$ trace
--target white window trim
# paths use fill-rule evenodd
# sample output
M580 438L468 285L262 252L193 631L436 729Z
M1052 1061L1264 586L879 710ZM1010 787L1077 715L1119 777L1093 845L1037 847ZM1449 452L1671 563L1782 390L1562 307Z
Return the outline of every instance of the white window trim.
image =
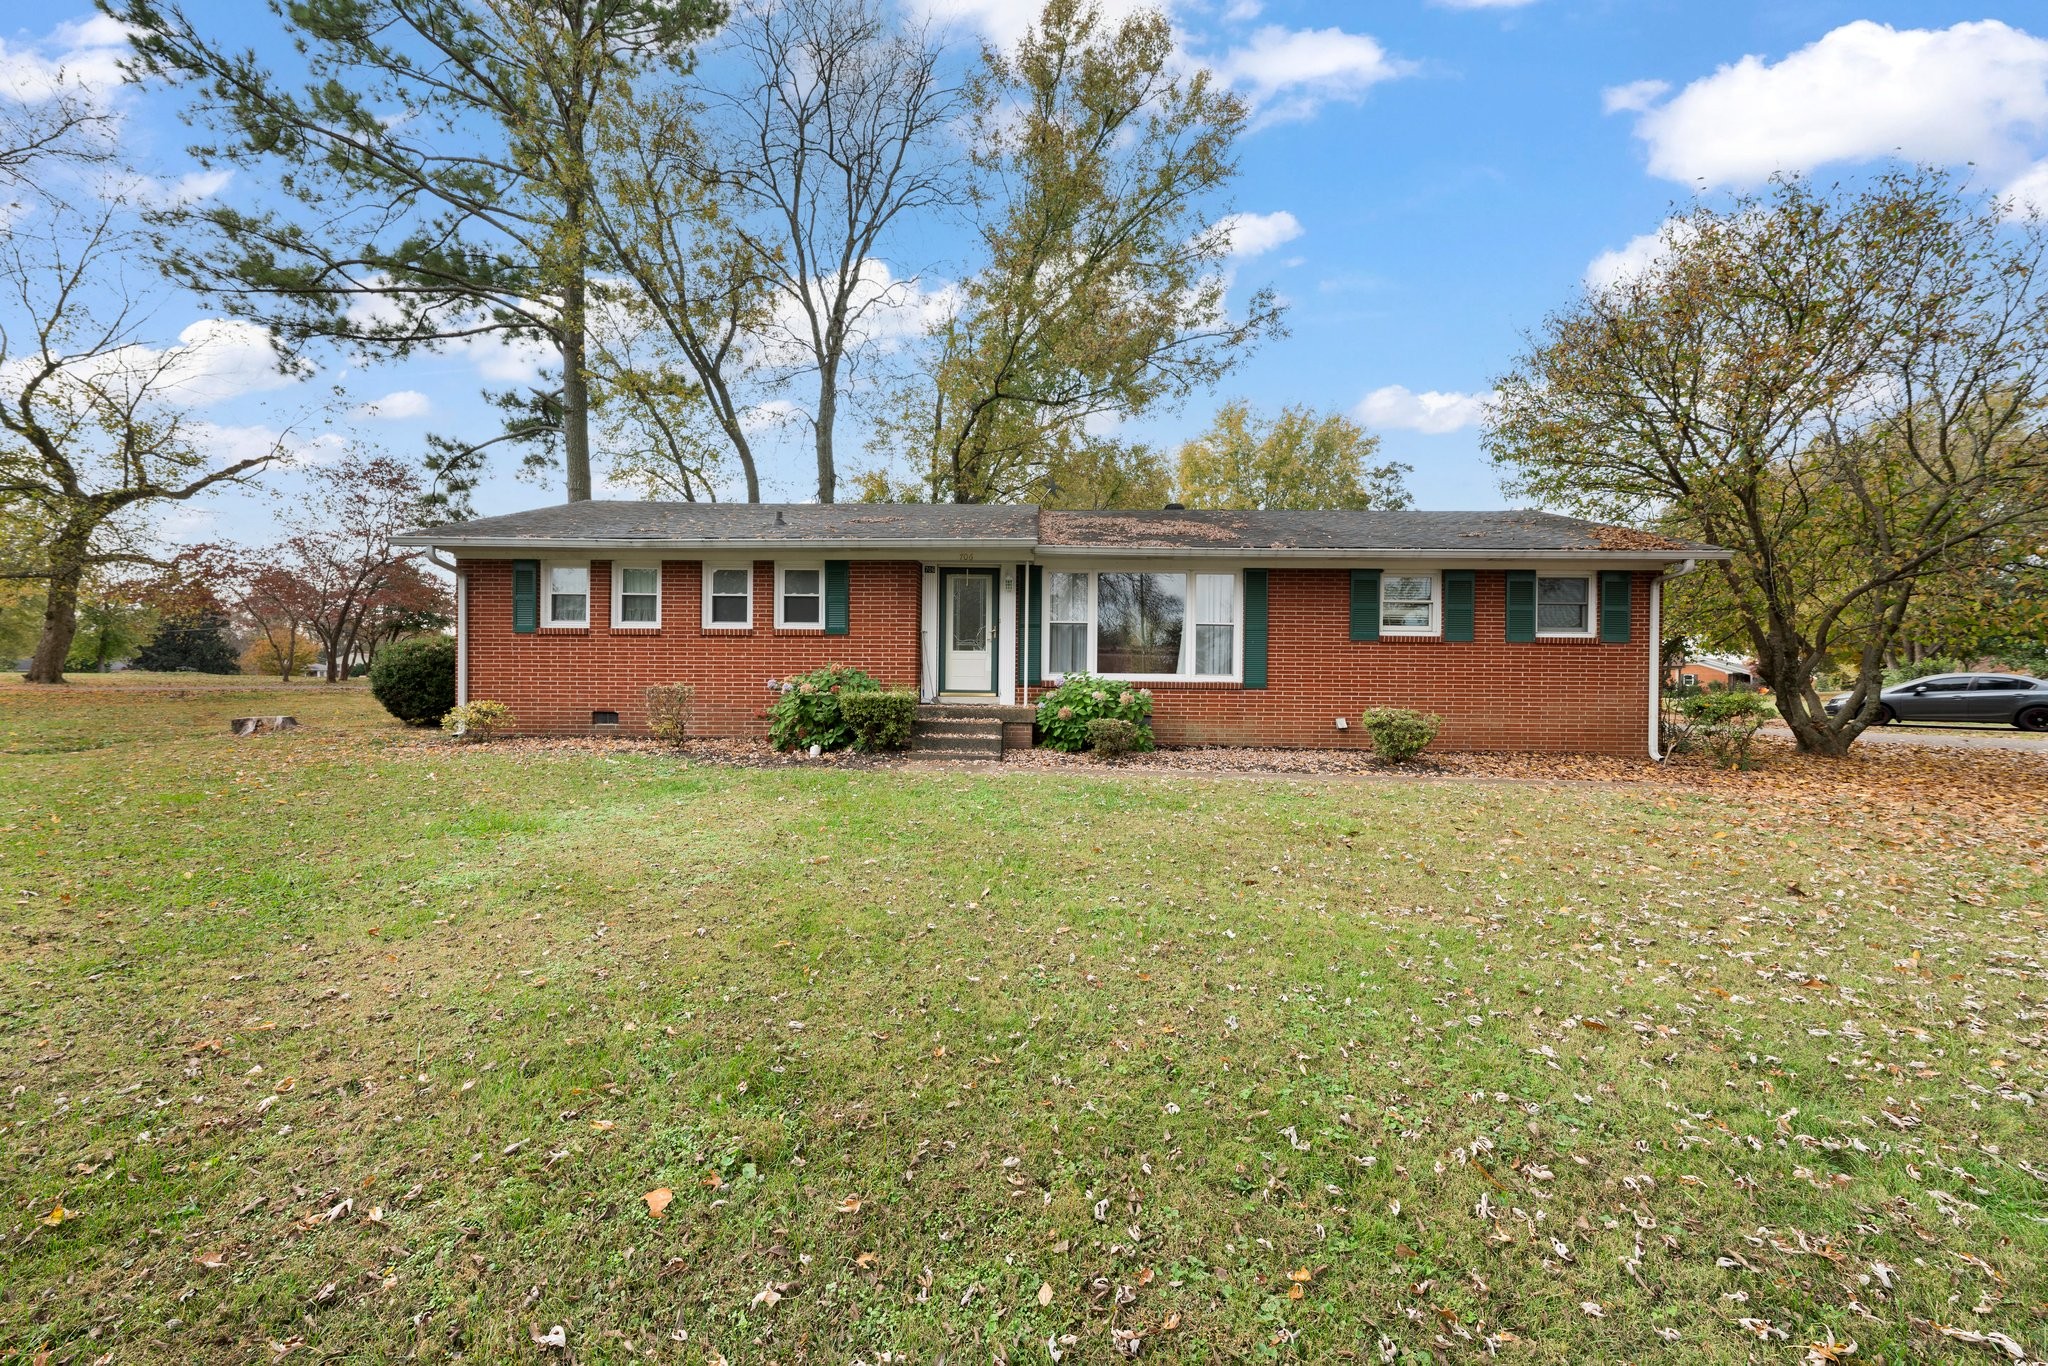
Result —
M1434 570L1383 569L1380 576L1379 633L1382 637L1393 636L1414 638L1439 636L1442 631L1442 573ZM1403 626L1389 626L1384 622L1387 602L1386 585L1388 579L1395 576L1411 578L1425 578L1430 582L1429 623L1423 627Z
M1534 610L1537 638L1585 639L1597 635L1599 614L1598 575L1590 572L1564 572L1548 573L1538 569L1536 581ZM1569 630L1545 629L1541 623L1541 582L1545 579L1581 579L1587 584L1586 611L1586 624L1583 629Z
M701 564L702 594L702 626L704 630L725 631L752 630L755 591L753 566L751 562L716 562L706 561ZM714 622L712 618L712 589L715 573L721 570L741 570L745 572L747 611L746 619L738 622Z
M1245 628L1243 571L1239 567L1201 565L1179 570L1159 565L1106 563L1099 566L1044 566L1046 580L1043 590L1049 604L1041 613L1040 655L1044 678L1062 676L1050 667L1052 618L1049 603L1051 592L1050 575L1056 572L1085 574L1088 578L1086 598L1086 671L1092 675L1116 681L1143 684L1206 683L1242 683ZM1098 579L1102 573L1181 573L1186 579L1186 608L1181 643L1181 661L1192 664L1195 648L1195 576L1204 574L1227 575L1233 579L1233 641L1232 670L1228 675L1181 672L1166 674L1102 673L1098 669Z
M775 630L823 632L825 624L825 578L823 562L797 561L787 563L777 562L775 568L775 591L774 614ZM819 616L816 622L787 623L784 618L784 602L786 595L786 574L791 570L816 572L818 576L818 590Z
M591 593L591 567L589 562L561 561L543 561L540 567L540 624L542 629L585 630L590 629L592 612ZM583 620L556 620L553 614L552 572L558 568L570 569L581 568L585 574L585 616Z
M662 624L662 574L659 562L614 561L611 566L611 607L610 628L616 630L659 630ZM650 622L628 622L623 619L623 593L624 571L650 569L655 573L655 619Z

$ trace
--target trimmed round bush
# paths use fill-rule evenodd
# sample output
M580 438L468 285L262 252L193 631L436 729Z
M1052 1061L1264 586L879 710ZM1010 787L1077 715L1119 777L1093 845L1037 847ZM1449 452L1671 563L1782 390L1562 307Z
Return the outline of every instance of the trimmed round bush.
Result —
M1399 764L1414 758L1435 738L1441 724L1440 716L1403 708L1378 707L1365 709L1360 715L1360 726L1369 738L1376 756L1384 762Z
M451 637L427 636L397 641L378 651L369 671L371 693L393 715L410 726L435 726L455 705L456 646Z
M1141 743L1141 729L1131 721L1113 717L1099 717L1086 722L1086 734L1093 750L1101 759L1112 760L1120 758L1138 749Z

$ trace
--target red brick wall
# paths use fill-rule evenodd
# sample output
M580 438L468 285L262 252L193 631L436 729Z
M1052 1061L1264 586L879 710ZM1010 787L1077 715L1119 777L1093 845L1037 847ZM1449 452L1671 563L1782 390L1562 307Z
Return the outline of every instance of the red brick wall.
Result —
M1474 642L1388 637L1374 643L1349 640L1349 572L1343 569L1269 569L1268 687L1250 691L1233 684L1154 684L1156 734L1164 744L1241 744L1293 747L1361 747L1358 712L1374 705L1412 706L1444 717L1438 747L1467 750L1544 750L1642 754L1648 745L1649 574L1633 576L1631 643L1605 646L1595 638L1504 642L1504 575L1498 570L1477 573ZM525 733L586 734L593 709L615 710L628 733L645 726L643 691L650 684L684 682L697 688L697 734L716 736L765 734L766 680L832 663L857 665L891 686L918 686L921 566L914 562L853 562L850 567L850 632L845 637L773 629L773 565L755 563L755 628L741 632L703 630L700 564L669 560L662 565L663 625L656 631L610 629L610 563L596 560L591 567L591 627L513 633L509 561L467 561L469 698L504 701ZM1333 728L1339 714L1352 724L1346 733Z
M1544 750L1637 755L1647 753L1650 664L1648 611L1650 574L1633 575L1630 644L1606 645L1595 638L1506 643L1504 572L1477 572L1474 641L1389 636L1372 643L1349 639L1349 570L1272 568L1268 572L1268 687L1257 691L1220 683L1153 684L1155 733L1162 744L1238 744L1289 747L1363 747L1369 743L1358 727L1359 712L1370 706L1398 706L1436 713L1444 719L1436 746L1456 750ZM1344 733L1333 726L1340 714L1351 724Z
M616 710L624 733L645 730L644 689L655 684L688 683L696 689L695 733L707 736L765 735L766 681L832 663L860 667L890 686L918 686L921 567L917 562L852 562L849 567L849 634L774 630L774 570L767 560L754 564L754 627L743 631L703 629L701 563L671 560L661 563L661 627L612 630L610 562L592 561L588 628L543 628L528 635L512 631L511 561L464 560L461 566L467 576L468 697L505 702L523 733L578 734L590 732L592 710Z

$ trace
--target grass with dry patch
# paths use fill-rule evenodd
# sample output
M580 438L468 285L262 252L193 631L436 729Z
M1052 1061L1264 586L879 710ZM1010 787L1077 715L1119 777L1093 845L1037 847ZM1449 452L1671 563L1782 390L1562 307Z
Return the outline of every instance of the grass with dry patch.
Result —
M2016 753L1993 783L1962 754L1906 769L1773 770L1718 783L1584 784L712 768L638 750L455 747L399 730L358 690L292 689L304 732L236 742L226 716L275 709L275 691L9 692L0 699L0 982L5 1274L0 1349L62 1360L813 1360L1207 1360L1800 1361L1812 1342L1858 1343L1857 1360L1995 1360L1999 1332L2045 1351L2048 1141L2041 1124L2044 840L2027 813L2046 765Z

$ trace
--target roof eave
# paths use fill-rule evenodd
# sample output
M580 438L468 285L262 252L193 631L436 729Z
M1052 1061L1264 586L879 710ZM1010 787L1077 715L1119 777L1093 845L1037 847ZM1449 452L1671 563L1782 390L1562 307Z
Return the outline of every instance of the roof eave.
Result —
M1032 552L1038 544L1035 538L943 538L859 539L696 540L660 539L625 540L614 537L574 538L469 538L427 533L409 533L392 538L394 545L492 551L613 550L629 552L680 551L715 554L765 550L812 552L824 550L862 551L991 550Z
M1663 564L1689 560L1728 560L1732 553L1717 549L1523 549L1491 548L1479 550L1468 547L1424 548L1329 547L1325 548L1277 547L1138 547L1039 545L1037 555L1040 559L1165 558L1194 558L1248 560L1315 560L1398 559L1484 563L1502 562L1611 560Z

